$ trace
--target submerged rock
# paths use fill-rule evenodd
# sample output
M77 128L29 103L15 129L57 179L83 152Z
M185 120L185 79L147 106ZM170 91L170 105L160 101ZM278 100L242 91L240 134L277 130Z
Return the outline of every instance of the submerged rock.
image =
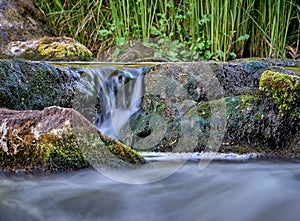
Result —
M93 125L77 112L72 109L62 108L54 106L46 108L42 111L17 111L6 109L0 109L0 170L15 171L44 172L69 171L90 167L115 167L145 164L144 159L128 147L101 134Z
M42 11L36 6L32 0L17 0L19 1L11 0L1 0L0 3L0 50L10 42L13 41L24 41L45 36L50 36L51 32L49 28L46 23L46 17Z
M8 58L36 60L41 61L41 60L56 61L88 61L93 60L92 53L83 45L75 41L74 39L65 37L44 37L38 39L23 41L12 41L0 51L0 58Z

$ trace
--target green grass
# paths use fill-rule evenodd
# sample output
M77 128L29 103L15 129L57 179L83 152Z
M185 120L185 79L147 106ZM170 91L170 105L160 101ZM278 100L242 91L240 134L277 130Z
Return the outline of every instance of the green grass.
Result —
M300 8L299 0L279 0L273 1L269 0L180 0L121 0L117 1L109 0L37 0L38 4L48 17L49 23L53 28L56 35L73 37L92 50L95 56L104 52L112 54L111 47L123 45L130 40L141 40L157 38L167 41L175 41L193 51L193 57L205 59L228 60L236 58L251 56L284 58L288 57L296 58L299 53L299 40ZM181 49L174 49L174 53L179 53Z
M292 22L293 18L293 9L295 12L295 5L294 7L295 0L277 0L275 5L273 1L260 0L256 2L255 9L251 12L247 14L252 21L252 31L251 40L250 55L255 56L268 57L285 58L287 50L286 49L288 45L287 41L289 36L288 35L289 28ZM298 30L299 28L299 22L298 24Z

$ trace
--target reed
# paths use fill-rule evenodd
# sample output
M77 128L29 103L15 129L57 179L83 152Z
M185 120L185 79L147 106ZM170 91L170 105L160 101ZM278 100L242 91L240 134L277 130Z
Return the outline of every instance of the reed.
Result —
M263 0L255 2L255 9L251 13L247 12L247 14L252 21L252 31L251 40L250 55L253 56L269 57L284 58L286 57L286 52L289 28L291 23L292 23L293 17L294 0L278 0L274 5L274 2Z
M63 35L73 37L91 49L95 55L100 51L108 50L115 45L122 45L129 40L140 39L158 38L167 41L171 40L188 47L199 56L205 59L228 60L238 57L249 56L271 57L284 58L290 55L291 47L297 55L299 48L299 40L300 8L298 0L279 0L275 1L263 0L154 0L121 0L117 1L111 0L37 0L38 5L43 9L48 16L50 24L57 35Z

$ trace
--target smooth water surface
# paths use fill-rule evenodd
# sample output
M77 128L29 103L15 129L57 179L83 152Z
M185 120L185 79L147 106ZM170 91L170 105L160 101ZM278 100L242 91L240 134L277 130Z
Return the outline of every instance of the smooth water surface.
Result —
M286 221L299 220L300 214L300 171L298 162L271 161L261 161L251 160L239 162L217 161L210 164L207 168L200 170L197 162L188 162L177 172L165 179L153 183L141 185L133 185L121 183L111 180L93 170L89 170L67 174L59 174L46 177L26 176L19 177L2 175L0 181L0 220L6 221L11 220L51 220L55 221L66 220L74 221L79 220L116 220L120 221L125 220L163 220L167 221L171 220L236 221L277 221L282 220Z

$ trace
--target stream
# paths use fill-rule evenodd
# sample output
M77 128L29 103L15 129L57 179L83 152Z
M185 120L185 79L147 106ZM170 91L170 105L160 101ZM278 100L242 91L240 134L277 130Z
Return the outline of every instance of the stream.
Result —
M105 220L109 221L151 220L161 221L176 220L230 221L234 220L241 221L264 221L268 220L277 221L298 221L300 214L300 181L299 162L287 161L263 161L251 160L249 161L215 161L204 169L200 170L197 162L189 161L175 173L165 179L152 183L140 185L132 185L114 181L93 170L39 177L23 176L12 176L2 175L0 181L0 220L7 221L23 220L66 221L82 220L91 221Z
M200 168L199 164L203 159L199 158L197 154L179 155L174 154L147 152L145 158L150 162L150 166L155 165L150 171L142 169L134 171L135 181L130 182L130 178L126 177L126 169L119 170L120 180L116 175L93 169L83 170L78 172L64 173L48 175L0 174L0 221L75 221L79 220L92 221L133 221L137 220L174 221L190 221L194 220L205 221L298 221L300 216L300 173L298 161L276 160L259 160L252 156L240 156L229 154L215 156L213 161ZM143 94L143 84L141 76L145 67L95 67L83 69L82 76L83 82L78 83L78 96L74 98L77 110L86 115L99 129L105 135L118 138L118 132L129 119L132 114L138 110ZM85 106L92 99L91 108ZM122 178L125 173L126 183ZM168 164L172 170L168 172Z

